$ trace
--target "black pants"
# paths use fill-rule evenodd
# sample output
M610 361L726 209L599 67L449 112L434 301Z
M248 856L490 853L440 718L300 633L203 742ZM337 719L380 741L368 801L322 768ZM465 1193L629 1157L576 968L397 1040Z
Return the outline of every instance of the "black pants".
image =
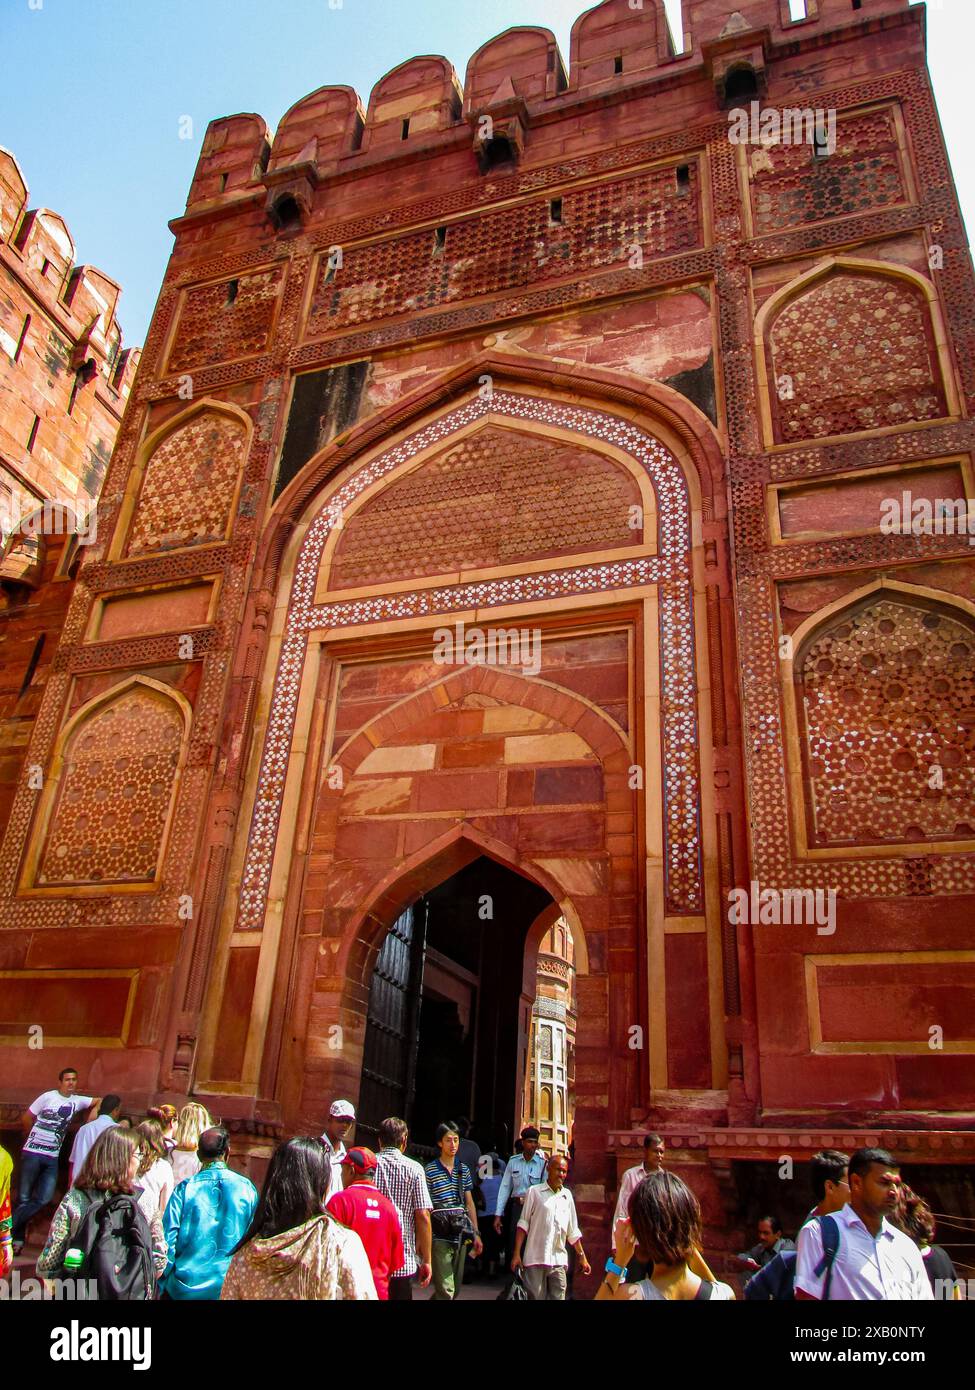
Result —
M389 1301L413 1301L413 1287L414 1275L390 1276L388 1289Z

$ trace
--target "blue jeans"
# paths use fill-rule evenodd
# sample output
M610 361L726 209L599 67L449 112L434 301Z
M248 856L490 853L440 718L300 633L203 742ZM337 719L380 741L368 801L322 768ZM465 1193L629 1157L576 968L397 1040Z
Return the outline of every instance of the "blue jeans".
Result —
M14 1241L24 1240L27 1225L33 1216L51 1201L56 1189L58 1173L58 1159L49 1156L27 1153L22 1155L19 1185L19 1202L13 1215L12 1236Z

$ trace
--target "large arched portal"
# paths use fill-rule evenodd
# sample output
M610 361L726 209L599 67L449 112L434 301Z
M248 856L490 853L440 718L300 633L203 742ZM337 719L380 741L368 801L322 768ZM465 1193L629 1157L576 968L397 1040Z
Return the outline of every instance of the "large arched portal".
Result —
M736 973L722 969L719 854L712 797L712 710L726 739L728 702L717 621L721 521L693 431L661 405L659 426L645 429L632 405L619 415L584 397L494 381L489 392L467 383L381 436L377 423L345 466L312 464L291 486L304 499L281 563L264 688L255 706L258 755L250 771L247 833L235 842L233 913L224 919L196 1090L270 1097L289 1127L313 1130L336 1095L358 1102L366 1132L388 1112L407 1110L417 1142L429 1142L434 1124L463 1110L505 1144L525 1110L525 1062L534 1001L526 960L559 914L570 926L579 968L575 1046L575 1184L582 1208L600 1222L614 1177L610 1138L661 1097L713 1106L728 1082L723 1015L738 1010ZM493 917L478 917L480 898L492 898Z

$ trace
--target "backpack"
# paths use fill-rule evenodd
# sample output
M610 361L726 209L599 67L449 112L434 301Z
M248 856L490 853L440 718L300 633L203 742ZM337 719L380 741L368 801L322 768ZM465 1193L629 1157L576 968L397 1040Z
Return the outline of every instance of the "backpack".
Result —
M818 1218L823 1244L823 1255L814 1271L816 1278L826 1274L822 1295L822 1301L829 1301L833 1265L839 1250L840 1237L838 1223L833 1215L826 1215Z
M80 1250L84 1257L80 1267L70 1271L62 1268L59 1278L66 1281L96 1281L98 1300L146 1300L154 1286L154 1275L150 1228L135 1196L122 1193L101 1193L90 1198L69 1247Z
M782 1251L747 1283L744 1291L746 1300L786 1301L795 1300L794 1285L797 1261L797 1250ZM815 1218L819 1224L823 1242L823 1255L814 1272L817 1277L826 1274L822 1301L828 1301L833 1266L839 1247L839 1228L832 1214Z

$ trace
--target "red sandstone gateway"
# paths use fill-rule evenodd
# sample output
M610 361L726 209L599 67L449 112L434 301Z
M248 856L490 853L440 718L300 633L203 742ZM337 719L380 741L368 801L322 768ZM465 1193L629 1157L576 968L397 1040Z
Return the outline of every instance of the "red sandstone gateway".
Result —
M272 138L257 115L210 123L108 479L97 542L71 563L71 605L62 619L49 566L28 621L48 633L36 719L15 705L31 643L5 668L8 811L1 856L7 1116L48 1082L51 1046L131 1099L197 1097L241 1131L234 1144L261 1165L274 1134L319 1131L334 1096L355 1101L362 1143L386 1114L404 1115L422 1146L439 1120L465 1112L503 1149L528 1119L558 1148L574 1137L573 1190L596 1268L605 1256L615 1187L651 1127L702 1201L712 1265L744 1245L743 1212L773 1209L792 1224L778 1173L820 1147L883 1143L939 1211L959 1209L962 1165L975 1159L972 1004L975 975L975 572L967 536L884 530L885 500L972 498L973 275L925 63L924 13L903 0L820 0L792 23L787 0L685 2L685 44L671 43L659 0L607 0L575 22L567 67L547 29L514 27L477 50L462 86L445 58L414 57L378 81L364 114L352 89L327 86L295 103ZM835 921L732 912L731 903L835 902ZM505 660L499 629L526 634L539 663ZM751 140L751 103L779 115L775 138ZM433 634L460 626L465 636L446 662ZM41 1021L47 1052L24 1051L24 1029ZM23 609L3 617L24 638Z

